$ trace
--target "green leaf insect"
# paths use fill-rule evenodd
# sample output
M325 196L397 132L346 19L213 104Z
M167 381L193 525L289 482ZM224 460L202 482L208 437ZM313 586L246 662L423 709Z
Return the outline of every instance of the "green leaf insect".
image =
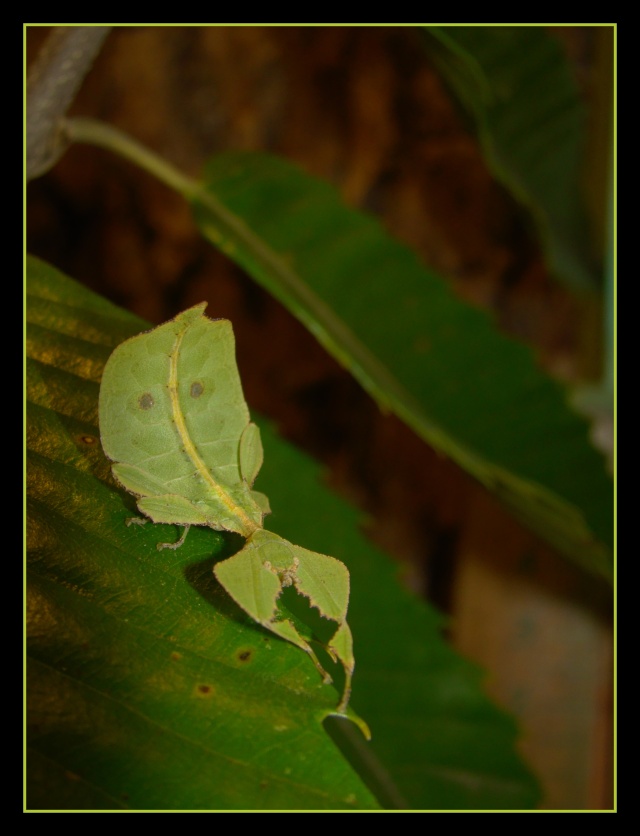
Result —
M99 419L102 444L116 480L137 498L137 507L145 517L127 521L143 524L149 521L185 526L181 538L175 543L158 543L158 549L181 547L191 524L235 532L247 539L241 551L213 567L217 580L241 608L266 629L301 648L310 656L325 682L332 682L309 644L278 606L282 589L291 586L337 628L324 647L334 661L342 663L346 683L336 713L345 715L350 696L354 661L351 633L346 620L349 595L349 574L345 565L335 558L304 549L263 528L263 519L270 511L268 497L252 489L264 457L258 427L250 421L235 358L235 341L230 321L223 319L212 320L203 314L208 303L200 303L154 329L127 340L115 349L104 368L99 397Z

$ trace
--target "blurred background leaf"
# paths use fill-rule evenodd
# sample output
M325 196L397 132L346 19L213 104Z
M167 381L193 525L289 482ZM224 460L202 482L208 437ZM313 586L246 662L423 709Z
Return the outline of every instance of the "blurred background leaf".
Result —
M283 160L253 154L229 153L212 160L206 171L206 191L192 198L203 233L288 307L384 408L396 413L433 447L446 454L497 495L535 531L591 571L611 579L612 489L602 458L589 441L587 422L569 407L564 389L535 367L530 349L494 329L488 317L454 296L440 277L423 267L413 253L389 237L375 221L344 206L330 187L310 178Z
M600 283L585 208L583 183L586 142L586 109L560 43L544 27L522 26L429 26L424 29L427 51L472 121L492 172L528 210L542 240L553 274L575 290L593 291Z

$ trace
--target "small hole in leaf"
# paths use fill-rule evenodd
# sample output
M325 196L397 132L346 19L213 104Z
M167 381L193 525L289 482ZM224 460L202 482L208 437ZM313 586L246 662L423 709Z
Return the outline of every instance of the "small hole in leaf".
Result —
M138 400L139 407L144 410L150 410L154 405L154 401L153 396L149 393L143 393Z

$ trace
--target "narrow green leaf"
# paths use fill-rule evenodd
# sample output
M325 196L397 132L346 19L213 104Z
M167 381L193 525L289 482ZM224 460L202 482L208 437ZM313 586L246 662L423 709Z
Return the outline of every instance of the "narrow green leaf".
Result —
M473 120L488 163L493 173L529 211L536 224L552 270L558 278L574 289L587 290L596 287L581 180L586 129L586 111L560 45L542 26L425 26L428 51L446 81Z
M494 330L488 316L455 298L440 278L423 267L413 253L389 237L375 220L344 207L333 189L282 160L261 154L229 153L214 159L206 171L206 190L194 193L194 209L204 234L286 305L375 398L383 409L393 410L427 442L450 457L503 500L520 519L588 570L611 578L612 486L602 459L589 442L587 423L567 405L565 390L535 367L530 349Z
M214 581L212 566L241 547L240 537L194 528L178 553L157 553L156 544L177 534L170 525L125 526L135 507L130 496L115 486L97 434L97 398L102 366L117 343L149 326L87 291L43 263L31 258L28 265L28 708L28 809L374 809L379 805L424 809L515 809L533 806L539 797L535 783L514 752L515 725L482 695L479 671L455 655L440 637L441 618L398 585L392 565L357 533L357 515L317 484L317 468L262 424L266 460L257 483L273 502L273 527L304 547L339 556L349 567L352 579L350 614L356 651L353 703L371 725L374 740L368 745L353 723L333 732L357 767L352 769L321 726L336 704L337 689L323 684L306 654L264 632L236 606Z

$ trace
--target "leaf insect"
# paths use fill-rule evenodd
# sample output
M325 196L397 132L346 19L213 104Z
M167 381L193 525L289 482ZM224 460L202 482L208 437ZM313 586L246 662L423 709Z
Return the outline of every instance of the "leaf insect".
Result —
M99 400L99 420L102 445L117 481L137 498L137 508L145 516L128 522L170 523L185 527L181 537L176 543L158 543L158 549L181 547L191 524L235 532L247 539L241 551L213 567L217 580L238 605L260 625L307 652L326 683L332 681L309 644L279 609L279 597L284 588L291 586L337 628L324 649L344 668L345 684L336 712L345 715L350 696L354 661L352 635L346 620L351 580L346 566L335 558L304 549L263 528L263 519L270 511L268 497L252 488L264 458L259 428L251 422L235 359L235 341L230 321L223 319L212 320L204 315L206 301L187 310L166 323L123 342L109 357L102 378Z

